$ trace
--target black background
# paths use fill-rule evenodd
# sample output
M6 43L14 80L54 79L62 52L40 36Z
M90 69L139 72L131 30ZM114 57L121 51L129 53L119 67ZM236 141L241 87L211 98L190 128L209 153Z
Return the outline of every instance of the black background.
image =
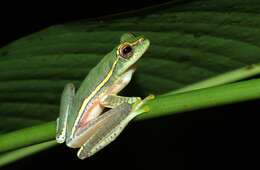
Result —
M53 169L69 168L77 169L81 168L88 169L140 169L163 168L167 167L173 169L203 168L207 169L222 168L248 168L253 167L258 157L253 155L259 153L256 151L257 143L258 134L259 136L257 115L260 113L258 107L260 100L256 100L247 102L190 112L138 122L131 122L117 140L91 158L82 161L77 158L75 149L68 148L64 145L60 145L28 157L4 167L1 169L36 169L40 168ZM1 10L1 22L0 47L14 40L45 28L51 25L80 19L101 16L141 8L148 5L160 3L165 1L121 1L117 1L82 3L70 3L54 4L50 2L40 1L35 1L34 3L22 4L13 3L0 6L6 11Z

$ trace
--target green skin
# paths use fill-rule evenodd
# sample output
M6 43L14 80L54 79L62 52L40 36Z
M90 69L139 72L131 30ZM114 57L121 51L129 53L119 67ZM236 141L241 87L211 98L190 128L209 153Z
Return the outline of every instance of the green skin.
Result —
M115 48L102 59L89 73L81 85L76 94L74 85L70 83L65 86L61 99L60 112L59 118L57 120L57 131L56 138L58 143L62 143L66 141L67 146L75 148L81 147L78 153L78 158L83 159L94 154L111 142L117 137L128 123L130 121L137 115L142 113L148 111L147 107L140 107L148 100L155 97L151 95L142 101L139 97L129 97L117 96L116 94L126 86L131 79L132 75L135 70L137 62L149 47L149 40L141 36L137 37L130 33L126 33L121 36L120 45ZM105 106L106 107L113 108L105 113L101 114Z

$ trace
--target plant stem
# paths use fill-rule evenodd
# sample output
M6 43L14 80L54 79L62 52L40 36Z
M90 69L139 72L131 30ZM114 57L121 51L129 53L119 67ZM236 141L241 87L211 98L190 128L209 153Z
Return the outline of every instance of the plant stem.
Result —
M1 167L7 164L20 159L26 156L28 156L35 153L40 151L51 147L57 144L58 143L54 140L50 141L34 145L26 147L13 151L6 153L1 155L0 160L0 167Z
M22 129L11 132L6 134L0 135L0 153L3 152L12 150L18 148L47 141L53 139L54 139L55 135L56 123L55 121L51 122L50 122L43 124Z
M205 108L223 105L245 101L255 99L260 99L260 79L254 79L252 80L244 81L221 86L217 86L181 93L170 95L157 96L154 100L150 100L145 104L150 107L150 111L137 116L135 120L140 120L162 116L174 114ZM38 143L45 141L54 139L55 133L56 121L52 121L44 124L8 133L0 136L0 152L8 151L14 149Z
M200 81L184 87L165 94L163 95L168 95L172 94L181 93L194 90L211 87L219 85L221 85L233 82L247 78L260 74L260 63L256 64L252 64L241 68L224 73L205 80Z
M135 118L138 120L142 120L145 119L174 114L200 109L229 104L234 103L250 100L256 99L260 99L260 79L253 79L251 80L245 81L224 85L201 89L170 95L165 95L159 96L154 99L147 102L147 104L150 108L150 111L142 114Z

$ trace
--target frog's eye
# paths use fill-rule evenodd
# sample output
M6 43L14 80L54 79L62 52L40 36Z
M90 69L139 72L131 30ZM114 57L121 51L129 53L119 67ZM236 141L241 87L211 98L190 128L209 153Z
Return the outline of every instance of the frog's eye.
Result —
M119 55L124 58L126 59L130 58L133 54L133 49L131 45L127 44L124 44L120 46L119 49Z

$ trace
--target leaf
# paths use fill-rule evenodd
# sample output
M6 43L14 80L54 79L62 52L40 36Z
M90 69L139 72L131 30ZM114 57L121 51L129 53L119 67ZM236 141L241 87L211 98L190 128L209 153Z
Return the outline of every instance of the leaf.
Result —
M76 22L52 26L42 31L20 39L1 49L0 50L0 117L2 121L0 125L0 133L5 132L46 122L56 119L59 107L59 98L64 85L69 82L75 83L77 87L92 67L96 65L104 55L117 45L121 34L125 32L132 32L145 35L151 42L151 47L140 61L138 69L132 81L123 93L130 96L145 96L149 93L162 94L205 79L210 78L225 72L258 62L260 58L260 28L260 1L252 0L245 2L241 0L228 1L224 0L204 0L179 4L171 3L155 8L151 8L134 13L89 20L83 20Z

